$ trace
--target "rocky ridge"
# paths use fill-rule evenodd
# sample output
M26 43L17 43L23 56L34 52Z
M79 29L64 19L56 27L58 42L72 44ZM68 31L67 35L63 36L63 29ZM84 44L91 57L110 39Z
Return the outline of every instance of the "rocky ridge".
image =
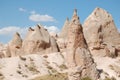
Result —
M50 36L47 30L48 29L43 28L42 25L37 25L35 28L35 29L30 28L25 39L23 41L22 50L23 48L23 53L29 54L32 53L37 53L41 54L43 53L47 53L50 52L48 53L57 52L59 51L59 49L56 42L54 38Z
M83 29L84 35L90 50L93 55L106 56L116 57L117 56L120 54L119 49L120 51L120 36L118 31L115 25L112 17L108 12L101 8L96 8L89 16L85 21L83 25Z
M14 36L12 40L6 45L0 44L0 80L40 80L40 79L44 80L48 80L47 78L51 79L52 80L60 78L60 80L82 80L88 78L86 79L99 80L104 80L110 78L112 79L115 78L118 80L120 79L119 74L120 76L120 72L119 70L120 66L119 60L120 60L119 56L120 52L120 37L119 33L116 28L112 17L108 12L101 8L96 8L92 13L85 21L83 25L81 25L80 20L80 19L77 14L77 10L75 9L72 17L70 21L67 17L62 30L59 36L56 34L51 36L47 30L41 25L37 25L34 29L30 27L25 38L26 39L21 39L20 35L17 31ZM103 63L101 59L105 61Z

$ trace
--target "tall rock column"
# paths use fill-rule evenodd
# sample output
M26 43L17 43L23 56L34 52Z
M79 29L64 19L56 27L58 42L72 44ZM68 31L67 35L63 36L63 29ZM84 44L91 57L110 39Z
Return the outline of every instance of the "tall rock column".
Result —
M68 36L67 41L68 39L67 46L67 61L69 69L68 76L69 76L69 80L79 80L83 77L89 77L94 80L97 80L98 76L98 73L96 69L96 66L92 58L87 46L83 33L82 27L80 23L79 18L77 15L77 11L75 8L73 15L73 16L70 23L68 30Z

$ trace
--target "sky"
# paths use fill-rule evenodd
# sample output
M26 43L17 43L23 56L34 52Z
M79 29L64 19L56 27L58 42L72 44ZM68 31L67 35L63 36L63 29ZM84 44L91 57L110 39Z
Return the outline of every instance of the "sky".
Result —
M46 28L47 28L49 32L59 32L61 29L67 17L70 19L71 19L73 12L74 9L77 9L78 15L80 17L80 21L82 25L83 24L85 19L89 16L96 7L99 7L104 9L108 11L112 16L115 22L117 28L120 29L120 0L83 0L0 0L0 43L6 43L10 41L15 33L15 32L19 32L21 35L23 39L29 27L33 27L37 24L41 24Z

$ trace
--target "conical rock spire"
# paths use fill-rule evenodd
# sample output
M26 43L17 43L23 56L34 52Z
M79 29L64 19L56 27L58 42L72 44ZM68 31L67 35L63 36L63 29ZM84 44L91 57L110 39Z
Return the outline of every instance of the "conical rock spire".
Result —
M85 21L83 25L83 27L84 35L89 47L92 54L97 55L106 56L107 49L109 50L110 45L111 47L114 46L113 48L116 48L120 43L120 36L118 31L115 25L112 17L111 14L110 14L105 10L101 8L95 8L95 9L89 16ZM114 55L116 54L120 54L117 52L118 53L114 53L110 51L111 52L107 54L111 54ZM96 54L96 52L98 53L100 54ZM115 50L114 52L116 52Z
M64 24L61 32L59 36L61 38L66 38L68 32L69 24L69 18L66 18L66 20Z
M98 74L95 63L94 62L90 52L87 46L86 40L85 39L83 33L82 25L80 24L79 17L75 14L77 14L76 11L76 9L73 14L73 16L70 22L68 30L67 45L67 63L69 68L68 77L69 75L69 80L80 80L81 77L83 77L87 76L93 79L93 80L97 80L98 78Z

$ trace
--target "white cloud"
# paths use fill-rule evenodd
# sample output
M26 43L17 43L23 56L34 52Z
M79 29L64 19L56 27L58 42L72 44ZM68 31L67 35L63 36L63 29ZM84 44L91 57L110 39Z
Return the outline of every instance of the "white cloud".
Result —
M59 33L59 29L55 26L44 26L48 31L50 33Z
M19 11L24 12L28 11L27 10L23 8L19 8Z
M0 31L0 35L5 36L13 36L16 32L20 33L20 34L23 38L25 36L27 31L29 27L21 27L13 26L9 26L7 27L1 28ZM49 33L58 33L59 31L59 29L55 26L45 26L43 27L47 29ZM34 27L33 26L33 28L34 28Z
M17 32L19 32L23 38L25 36L27 29L28 28L24 28L13 26L9 26L7 27L1 28L0 31L0 35L5 36L12 36Z
M36 22L47 22L49 21L52 22L56 20L51 16L47 15L41 15L34 12L31 12L35 14L31 14L29 17L30 20Z
M29 12L32 14L36 14L36 12L34 11Z
M31 11L27 11L27 10L23 8L19 8L19 11L24 12L30 13L29 18L29 20L36 22L52 22L56 21L52 16L48 15L47 14L43 15L36 13L37 12L33 10Z
M0 28L0 34L1 38L0 36L1 40L0 38L1 41L6 43L7 42L11 40L13 36L16 32L20 33L20 34L23 39L26 35L27 31L29 27L23 27L11 26L7 26L9 27ZM59 33L59 29L55 26L44 26L44 28L46 28L50 34ZM32 26L33 30L35 26Z

